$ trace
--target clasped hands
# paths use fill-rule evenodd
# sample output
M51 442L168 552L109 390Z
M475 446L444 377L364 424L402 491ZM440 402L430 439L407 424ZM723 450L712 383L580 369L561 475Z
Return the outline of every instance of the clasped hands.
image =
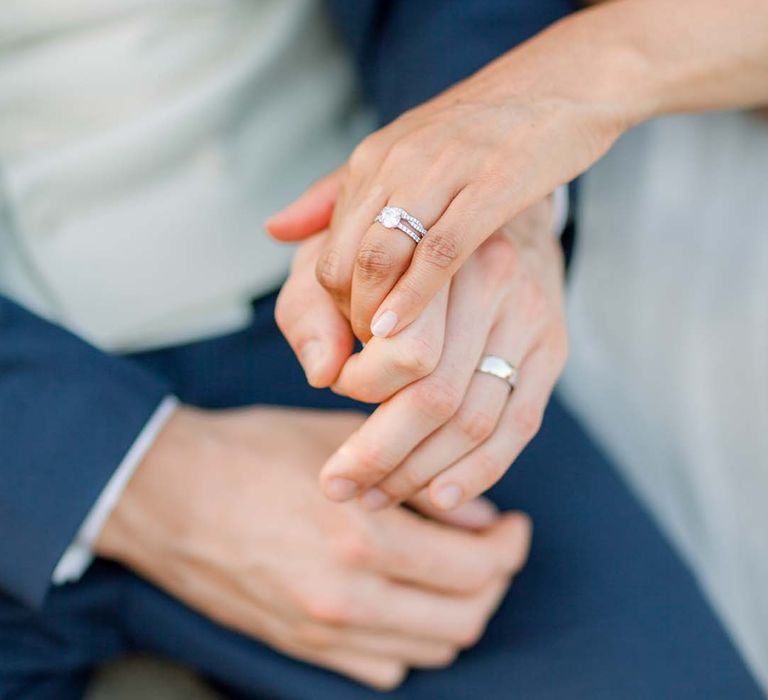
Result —
M371 511L398 504L426 490L433 506L448 512L482 493L498 480L537 431L548 399L565 360L567 346L562 299L563 267L559 244L554 234L551 196L524 211L482 243L448 284L438 291L418 318L398 332L383 338L371 333L371 316L398 277L397 257L415 244L398 230L376 225L356 252L347 250L348 242L316 228L330 225L321 212L330 213L336 179L322 184L293 207L291 233L272 222L272 234L290 239L308 235L298 250L291 273L278 299L276 319L304 368L309 382L361 401L381 404L324 465L320 479L325 495L336 502L356 498ZM514 391L500 378L475 371L483 355L500 355L520 370ZM355 336L366 343L360 352L353 352Z
M526 556L531 527L521 513L496 514L485 500L471 500L498 480L536 431L567 351L562 299L563 267L548 193L577 172L601 142L587 137L590 148L562 152L562 131L585 139L584 110L553 100L496 100L493 89L497 68L490 67L460 87L461 100L447 93L368 138L341 170L321 182L269 223L271 234L284 240L303 240L277 306L277 320L313 384L380 405L366 421L357 415L267 407L227 411L181 407L162 431L133 476L96 542L96 554L119 561L208 617L297 658L332 669L380 689L397 686L409 668L443 666L477 639ZM412 239L371 222L384 205L401 206L422 219L431 231L414 251ZM474 372L484 354L501 355L520 369L514 393L500 378ZM533 167L542 154L559 166L550 171ZM325 463L319 475L324 493L344 505L331 504L316 487L319 465ZM392 506L405 501L430 519ZM354 354L356 337L366 345ZM521 186L520 173L532 175Z

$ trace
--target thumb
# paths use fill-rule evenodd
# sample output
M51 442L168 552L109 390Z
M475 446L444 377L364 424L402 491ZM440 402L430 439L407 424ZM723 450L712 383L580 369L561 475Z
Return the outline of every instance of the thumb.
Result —
M342 168L340 167L322 178L309 187L301 196L286 207L269 218L265 223L266 230L273 237L279 240L289 242L303 239L320 231L329 226L341 183Z

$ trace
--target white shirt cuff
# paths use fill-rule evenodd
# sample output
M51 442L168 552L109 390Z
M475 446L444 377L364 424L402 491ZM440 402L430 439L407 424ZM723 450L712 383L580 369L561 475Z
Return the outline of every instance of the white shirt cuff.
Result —
M168 420L178 406L178 400L172 396L167 396L160 404L129 449L124 458L102 491L98 499L89 512L72 542L62 556L53 572L52 581L55 586L78 580L87 570L94 558L93 547L106 521L117 503L134 472Z
M568 185L562 185L553 192L553 232L558 238L561 237L568 222L569 210L569 190Z

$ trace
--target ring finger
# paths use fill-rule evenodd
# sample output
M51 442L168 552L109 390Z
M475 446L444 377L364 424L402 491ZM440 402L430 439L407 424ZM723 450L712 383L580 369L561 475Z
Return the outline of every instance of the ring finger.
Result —
M492 436L436 477L429 485L430 498L437 507L451 509L485 491L500 479L523 449L538 431L548 399L557 380L563 364L560 355L550 347L545 340L533 349L521 368L520 380L510 400L505 407L496 430Z
M461 406L452 419L432 434L420 445L393 471L363 497L363 502L373 507L392 504L405 500L425 486L437 475L489 438L497 428L499 420L510 398L511 387L504 379L476 370ZM536 342L541 329L536 325L523 325L514 305L506 304L509 311L488 337L483 356L491 355L504 358L516 368L520 366L530 349ZM451 497L459 499L461 495L456 488L442 492L444 502L437 504L444 508ZM476 367L481 358L478 354L473 360Z
M378 407L366 421L337 451L326 464L321 473L321 482L326 495L334 500L346 500L373 486L398 466L421 441L450 419L464 396L501 300L501 293L492 285L488 285L481 265L471 260L452 283L444 348L436 369L429 375L404 388ZM366 364L362 360L370 360L378 342L382 351L396 352L408 332L402 336L372 341L360 354L351 370L343 369L338 386L354 385L365 377ZM370 369L386 365L386 361L380 358ZM477 308L486 309L486 314L478 315Z
M355 333L364 343L373 335L385 336L391 331L392 321L386 316L377 318L372 325L372 316L395 283L408 267L418 242L426 233L431 225L438 220L456 193L459 183L448 181L439 183L426 179L422 185L407 191L399 190L394 192L380 211L375 212L374 216L381 215L381 219L370 224L362 238L356 258L352 277L350 322Z

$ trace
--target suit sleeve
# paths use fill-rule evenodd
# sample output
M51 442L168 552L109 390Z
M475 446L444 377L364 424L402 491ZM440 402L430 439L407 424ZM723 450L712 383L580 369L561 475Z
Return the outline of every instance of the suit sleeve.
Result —
M110 477L163 399L171 392L167 385L130 361L105 354L58 326L41 319L4 297L0 297L0 591L33 606L41 606L51 582L51 574Z
M360 0L334 0L331 4L336 20L360 67L365 91L375 107L381 123L387 122L473 73L489 62L576 9L573 0L381 0L377 2L364 2Z

